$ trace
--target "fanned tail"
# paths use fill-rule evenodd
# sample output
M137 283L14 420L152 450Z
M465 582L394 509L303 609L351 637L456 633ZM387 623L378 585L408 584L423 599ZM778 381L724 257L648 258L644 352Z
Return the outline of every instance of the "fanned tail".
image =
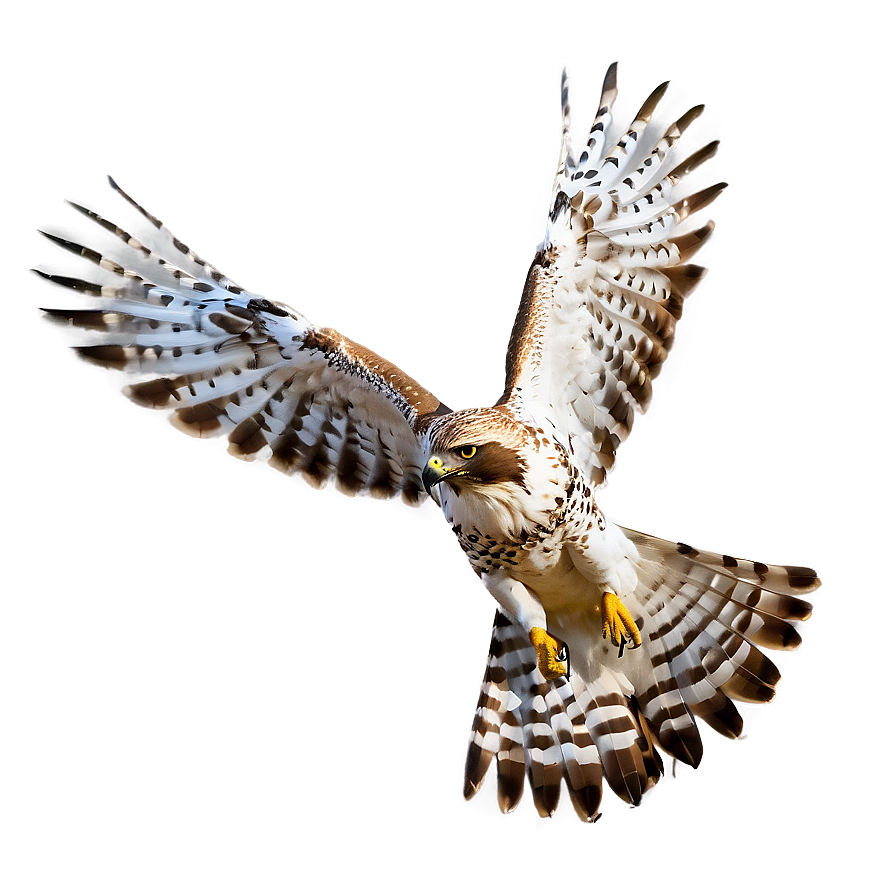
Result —
M810 618L811 605L801 597L821 585L814 571L805 567L773 566L702 551L624 529L641 553L641 580L630 607L642 636L642 647L619 654L601 639L599 616L590 607L561 619L548 617L548 625L570 644L571 675L547 682L539 672L526 634L499 611L496 616L488 662L468 748L464 793L469 799L479 790L493 759L497 757L498 796L502 811L512 811L520 801L527 776L539 815L550 816L557 810L563 779L579 818L589 822L598 819L603 779L625 801L635 806L664 773L659 748L694 768L700 763L703 747L695 716L726 736L738 737L744 725L733 701L769 702L781 675L760 648L795 650L801 640L794 623Z
M646 719L656 730L662 746L684 761L688 761L680 747L669 748L682 732L696 732L679 714L672 721L663 707L681 698L689 710L727 737L738 737L744 723L733 702L770 702L781 674L760 649L794 650L802 641L794 623L807 620L813 607L801 597L821 585L813 569L794 566L774 566L694 549L690 545L671 542L626 529L626 534L637 547L642 558L641 579L634 601L641 613L639 623L650 662L643 664L641 680L632 679L634 685L652 698L642 703Z
M575 808L582 820L593 821L599 816L603 776L599 751L584 710L578 703L573 684L565 678L549 683L538 671L533 650L525 632L499 610L495 619L488 661L470 739L465 772L464 796L469 799L478 792L493 759L497 758L497 785L499 806L503 812L513 811L521 801L527 775L538 812L543 816L553 816L559 803L563 778Z

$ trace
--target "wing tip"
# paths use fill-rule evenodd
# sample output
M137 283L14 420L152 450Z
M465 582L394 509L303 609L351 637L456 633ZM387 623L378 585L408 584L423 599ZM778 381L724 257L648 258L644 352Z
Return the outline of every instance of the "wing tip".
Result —
M613 61L608 67L604 77L603 88L604 92L608 92L617 88L618 61Z
M632 122L644 122L649 121L653 113L669 87L670 81L666 80L656 87L642 104L635 116Z

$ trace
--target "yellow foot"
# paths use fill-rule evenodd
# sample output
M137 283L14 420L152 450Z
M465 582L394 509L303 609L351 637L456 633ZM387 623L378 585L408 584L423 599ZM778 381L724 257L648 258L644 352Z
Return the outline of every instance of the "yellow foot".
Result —
M641 638L639 630L632 617L622 602L615 593L607 591L602 596L599 609L601 614L603 623L602 631L604 639L609 638L614 645L619 647L621 656L625 646L632 648L640 646ZM626 644L626 637L630 638L631 643Z
M556 639L545 630L534 626L529 633L530 640L536 650L538 667L543 676L548 680L552 680L564 675L569 675L569 664L568 649L564 643Z

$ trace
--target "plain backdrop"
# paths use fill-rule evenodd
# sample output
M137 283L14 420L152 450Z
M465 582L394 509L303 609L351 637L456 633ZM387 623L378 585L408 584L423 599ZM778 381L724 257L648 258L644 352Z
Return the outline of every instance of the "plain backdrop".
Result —
M656 888L664 893L866 892L885 871L892 827L891 690L892 412L892 24L881 4L746 3L283 4L111 3L88 1L8 10L3 41L3 476L3 587L0 605L0 893L150 894L433 893ZM718 230L700 258L711 273L690 300L648 416L638 421L600 502L623 525L763 562L815 565L824 581L800 651L775 657L784 675L773 705L746 709L746 737L730 743L706 728L703 767L672 769L636 810L607 792L598 824L581 825L565 797L554 819L539 820L528 794L513 816L498 813L493 781L469 804L460 793L466 742L485 662L493 608L436 509L344 497L229 458L221 443L191 440L119 396L120 378L79 363L37 308L71 299L27 272L32 265L70 271L72 259L37 236L37 227L82 235L91 231L61 200L110 204L106 173L234 280L375 348L455 408L492 402L501 391L505 345L528 264L542 235L559 139L559 73L568 65L577 134L587 133L607 64L618 59L621 125L659 81L673 81L657 116L671 120L697 101L708 107L687 146L720 137L719 157L696 174L693 184L731 183L711 209Z

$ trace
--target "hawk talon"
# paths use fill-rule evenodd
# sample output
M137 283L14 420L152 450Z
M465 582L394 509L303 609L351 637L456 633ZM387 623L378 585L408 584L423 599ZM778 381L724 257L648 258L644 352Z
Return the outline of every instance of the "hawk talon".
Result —
M570 672L570 666L569 651L567 645L560 641L560 647L557 653L557 660L564 665L565 669L563 673L568 679Z
M569 676L569 652L566 644L553 637L544 628L534 627L529 631L529 638L536 652L538 669L548 681L564 676Z
M602 634L604 639L609 638L612 644L619 647L619 658L623 655L626 646L633 649L641 645L640 632L630 613L616 594L607 590L602 594L599 610L603 619ZM631 642L627 644L626 639L627 635Z
M727 185L720 182L685 197L669 187L716 153L715 141L679 162L675 141L704 107L696 105L667 129L651 123L636 172L625 164L666 88L662 85L645 101L624 138L603 152L616 92L616 63L607 69L591 140L576 162L569 136L566 75L562 84L564 158L555 179L545 237L529 271L507 350L504 392L495 405L454 411L391 362L329 328L316 327L296 311L243 290L195 254L109 178L110 186L145 224L131 235L82 205L74 207L132 249L133 271L81 244L45 233L53 243L120 279L89 280L35 271L51 283L92 297L85 310L45 309L50 318L102 334L75 349L86 360L107 367L146 372L127 391L136 404L176 410L177 427L198 437L230 430L228 453L248 460L269 449L271 466L286 474L300 471L318 488L333 479L342 491L417 501L424 491L438 504L474 570L500 606L466 762L464 796L475 794L497 752L500 809L512 811L522 795L526 773L539 815L553 815L560 797L558 777L565 777L578 815L591 821L600 817L601 780L634 805L663 771L658 746L696 767L703 752L693 715L708 717L722 734L738 736L742 720L727 698L766 703L773 695L778 672L759 647L793 648L801 639L791 623L808 618L812 606L799 597L822 584L810 568L764 564L703 552L608 524L590 491L611 467L635 406L642 411L673 336L682 300L703 276L703 267L684 263L708 239L713 223L680 226L687 213L708 205ZM638 626L619 596L600 584L618 586L635 607L653 644L635 657L620 658L643 642ZM652 620L650 594L667 589L674 595L675 609L666 621ZM570 687L570 648L535 623L548 621L576 641L577 681ZM419 331L461 319L447 302ZM721 620L706 632L705 594L712 594ZM545 687L538 681L522 635L530 638ZM623 184L600 173L612 163ZM701 631L700 649L682 649ZM615 676L610 656L618 648Z

